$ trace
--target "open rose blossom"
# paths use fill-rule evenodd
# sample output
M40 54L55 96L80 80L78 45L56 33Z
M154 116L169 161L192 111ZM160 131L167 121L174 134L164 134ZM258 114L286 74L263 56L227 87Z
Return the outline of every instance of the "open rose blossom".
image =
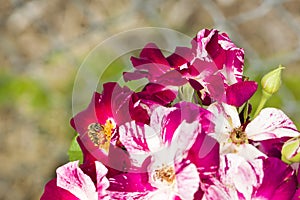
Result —
M222 103L224 104L213 104L207 108L214 114L214 122L216 126L214 133L209 134L220 142L220 154L237 153L245 157L250 159L262 156L266 156L252 144L251 145L250 141L257 142L268 140L288 137L290 138L300 136L300 134L297 130L294 124L281 110L273 108L267 108L263 109L257 117L250 122L246 124L242 124L240 120L239 115L236 108L232 106Z
M197 173L210 164L210 170L217 170L219 151L215 146L218 145L216 141L209 143L213 146L205 146L203 137L210 137L203 134L211 128L209 119L211 115L208 111L201 108L191 103L183 103L174 106L173 108L168 108L160 106L155 109L151 116L150 125L142 124L138 124L134 121L127 123L120 127L120 141L127 150L134 164L143 172L147 172L149 182L153 188L153 192L148 194L154 197L168 199L178 198L185 199L192 199L197 195L202 193L201 188L200 177L202 176ZM201 143L196 152L192 153L194 151L193 144ZM203 152L204 158L199 158L204 148L207 150L206 156Z
M258 83L244 76L244 50L235 45L227 34L214 29L203 29L192 39L190 47L177 46L173 52L168 52L150 41L136 57L131 57L132 69L123 73L121 83L113 82L104 83L102 92L95 91L87 108L76 114L70 121L71 125L78 134L71 146L76 150L70 161L56 170L56 176L46 184L41 200L55 199L62 200L164 200L285 200L300 200L299 145L300 132L290 118L278 108L263 108L266 102L279 88L282 79L278 73L276 77L268 76L263 81L263 94L258 107L253 107L251 98L257 90ZM129 89L140 79L146 79L146 84L132 87L137 89ZM265 98L266 86L272 89Z

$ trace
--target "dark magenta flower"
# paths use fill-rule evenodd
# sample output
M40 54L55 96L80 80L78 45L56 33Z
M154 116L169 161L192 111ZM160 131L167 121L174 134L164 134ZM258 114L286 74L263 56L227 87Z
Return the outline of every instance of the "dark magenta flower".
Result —
M215 64L216 68L220 72L225 84L227 85L231 85L238 82L242 81L243 68L244 64L244 50L236 46L230 39L226 33L219 33L219 31L214 29L211 30L205 29L198 32L197 36L193 39L192 44L192 50L194 54L195 58L207 61L211 61Z
M132 93L127 87L122 88L115 83L107 83L103 85L103 90L102 94L95 92L89 105L86 109L73 117L70 122L73 128L79 133L79 137L82 145L98 160L107 166L117 169L122 170L125 166L129 165L127 155L124 151L118 144L118 126L128 121L131 121L131 116L129 110L129 104ZM116 155L120 156L118 160Z
M210 105L213 101L225 102L231 105L238 107L247 101L255 92L257 88L257 83L253 81L244 81L243 78L244 53L243 49L236 47L225 33L219 33L216 29L210 30L205 29L199 32L196 37L192 40L192 48L182 47L177 47L174 53L167 57L164 56L159 48L155 44L151 43L147 44L143 49L138 58L132 56L131 60L134 67L134 71L124 73L124 80L127 81L146 78L152 83L160 84L167 88L171 86L182 86L188 81L197 92L204 105ZM173 88L175 94L179 88Z
M214 29L210 30L204 29L199 32L192 42L192 52L194 57L190 62L190 67L194 68L194 73L191 74L190 81L191 85L197 90L199 90L199 96L206 105L208 105L213 101L225 102L228 104L238 107L244 103L253 95L257 88L257 84L253 81L243 81L244 52L243 49L237 47L230 39L227 34L221 33Z
M112 168L122 171L130 165L127 154L119 141L118 127L126 122L134 120L143 123L149 123L150 116L152 111L156 106L161 104L163 105L168 104L176 98L175 94L170 90L158 84L147 84L141 92L134 93L126 87L121 87L116 83L107 83L103 85L103 90L102 94L95 92L88 107L83 111L74 116L71 120L71 125L79 134L81 148L86 148L88 153L89 152L98 160L105 164L109 169Z

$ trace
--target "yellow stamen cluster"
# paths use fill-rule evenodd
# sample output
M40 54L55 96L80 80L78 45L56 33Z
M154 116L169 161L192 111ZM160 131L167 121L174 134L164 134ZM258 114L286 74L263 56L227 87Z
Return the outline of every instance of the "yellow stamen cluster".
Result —
M156 169L154 174L153 175L153 179L154 181L159 180L162 182L166 182L168 185L172 185L174 183L175 179L175 171L174 167L165 165L163 164L161 168L160 169Z
M237 127L239 128L234 128L230 133L230 139L232 142L233 143L238 145L246 143L248 143L248 140L247 135L244 131L242 127Z
M104 125L102 125L98 123L91 123L88 127L88 135L95 146L99 147L100 149L105 150L108 154L110 143L110 142L113 132L116 127L115 123L110 119L108 119Z

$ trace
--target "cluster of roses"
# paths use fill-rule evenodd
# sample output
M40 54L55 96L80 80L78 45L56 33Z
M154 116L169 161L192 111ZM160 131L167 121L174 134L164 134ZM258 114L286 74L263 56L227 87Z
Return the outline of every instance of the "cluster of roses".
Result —
M57 169L57 178L47 182L41 200L57 199L72 200L77 199L86 200L109 199L181 199L185 200L250 199L298 199L300 195L298 169L298 163L290 165L282 161L282 148L285 142L300 135L292 121L281 110L274 108L265 108L253 115L252 108L248 101L257 90L257 83L249 80L243 76L244 54L243 49L236 47L225 33L221 33L216 30L201 30L192 41L192 47L177 47L174 53L166 57L156 45L151 43L145 46L138 57L130 58L135 70L123 74L123 79L127 82L146 78L149 82L138 90L133 90L114 82L104 84L102 94L95 92L88 107L71 119L71 125L79 134L77 140L83 154L83 163L76 161L70 162Z

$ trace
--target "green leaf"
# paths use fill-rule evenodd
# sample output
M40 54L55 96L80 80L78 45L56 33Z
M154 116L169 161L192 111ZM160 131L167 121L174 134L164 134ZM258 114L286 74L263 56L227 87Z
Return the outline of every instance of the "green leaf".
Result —
M77 141L78 133L72 140L70 147L68 151L69 160L70 162L73 161L79 160L81 165L82 162L83 164L83 154L81 149Z

